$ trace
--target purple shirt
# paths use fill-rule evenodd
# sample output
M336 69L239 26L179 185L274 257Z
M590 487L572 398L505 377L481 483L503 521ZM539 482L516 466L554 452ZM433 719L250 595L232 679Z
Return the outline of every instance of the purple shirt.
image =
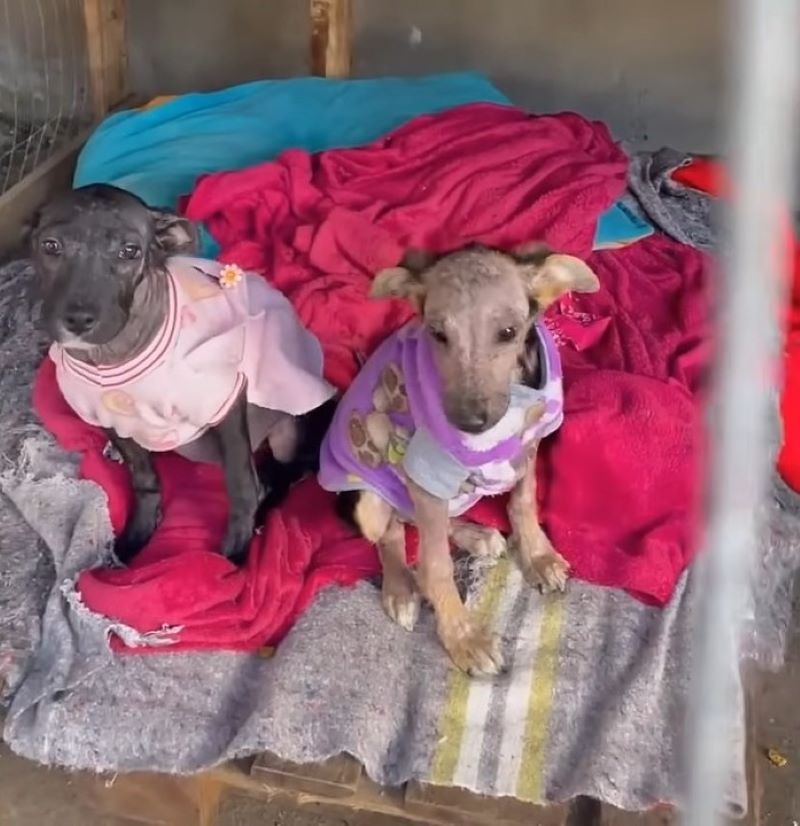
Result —
M319 480L322 487L329 491L372 490L386 500L403 516L411 516L414 509L405 485L408 478L434 496L448 500L451 516L462 514L483 496L506 492L513 487L532 442L543 438L559 428L563 417L562 373L558 351L546 327L537 323L543 381L539 390L514 383L508 410L497 424L479 435L459 431L448 422L442 404L441 384L431 349L431 341L424 327L415 320L396 332L374 352L343 397L321 448Z

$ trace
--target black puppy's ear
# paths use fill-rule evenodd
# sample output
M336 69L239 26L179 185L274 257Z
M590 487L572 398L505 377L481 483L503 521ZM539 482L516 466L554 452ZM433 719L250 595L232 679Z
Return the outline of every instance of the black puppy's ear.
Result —
M151 208L150 211L155 223L155 239L158 247L168 255L193 254L197 252L199 247L199 235L196 225L187 219L167 210Z
M20 244L25 246L30 247L32 241L32 237L39 225L41 218L41 209L37 209L22 223L20 234Z

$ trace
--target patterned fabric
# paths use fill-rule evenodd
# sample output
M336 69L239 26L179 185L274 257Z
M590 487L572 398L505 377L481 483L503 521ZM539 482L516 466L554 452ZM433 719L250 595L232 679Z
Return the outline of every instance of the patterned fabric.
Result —
M560 426L563 416L562 373L556 346L544 325L537 325L541 365L544 378L540 390L513 384L509 407L502 419L486 432L475 434L460 432L449 423L443 410L441 384L434 361L429 337L423 326L412 321L382 344L362 369L343 398L322 447L319 480L323 488L333 491L361 489L375 491L403 515L410 515L414 510L405 485L408 478L436 497L449 500L451 515L463 513L482 497L505 492L513 486L530 443L548 435Z
M538 803L547 799L545 761L550 739L556 683L563 654L562 635L566 606L563 595L540 596L525 582L519 568L504 558L489 574L474 607L477 617L503 638L513 640L513 669L496 679L476 680L453 669L449 676L445 702L439 725L440 736L434 753L428 781L438 785L453 785Z
M144 351L123 364L94 366L73 358L60 344L53 344L50 350L60 390L71 407L88 423L113 429L121 436L133 439L150 451L169 451L187 444L224 418L245 387L250 404L298 415L314 409L332 396L335 390L322 377L322 353L318 340L300 324L289 301L257 275L247 274L230 284L220 280L224 268L215 261L178 257L169 261L168 310L163 325Z

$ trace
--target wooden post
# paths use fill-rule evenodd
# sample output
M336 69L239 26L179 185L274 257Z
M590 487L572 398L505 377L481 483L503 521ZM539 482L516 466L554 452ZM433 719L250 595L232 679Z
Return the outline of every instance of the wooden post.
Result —
M127 53L125 0L83 0L90 93L93 120L100 121L111 108L122 101L127 94Z
M352 0L310 0L311 34L311 70L312 74L324 77L342 78L350 76L351 66L352 26Z

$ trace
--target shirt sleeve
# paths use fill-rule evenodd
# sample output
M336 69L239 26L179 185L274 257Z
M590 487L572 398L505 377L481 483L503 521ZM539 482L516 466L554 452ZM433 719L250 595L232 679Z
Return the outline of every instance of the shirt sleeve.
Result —
M455 498L461 491L461 486L470 476L469 470L441 448L426 429L421 428L416 430L407 447L403 462L403 468L410 479L430 494L439 498L449 500Z

